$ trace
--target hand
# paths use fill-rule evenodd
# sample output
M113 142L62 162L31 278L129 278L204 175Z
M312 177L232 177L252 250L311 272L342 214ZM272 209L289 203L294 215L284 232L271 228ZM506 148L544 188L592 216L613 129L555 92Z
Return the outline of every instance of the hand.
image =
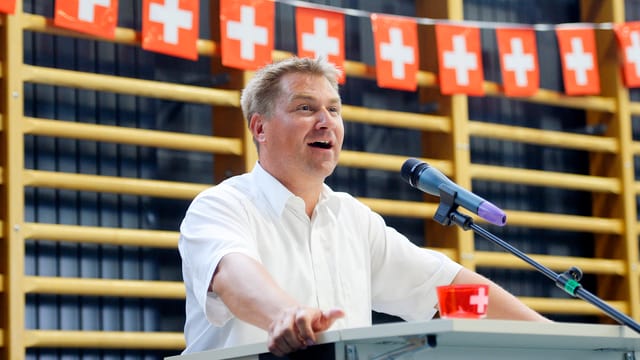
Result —
M297 350L306 348L307 346L315 344L316 339L315 333L327 330L337 319L343 317L344 313L342 310L336 309L325 311L315 308L299 307L287 308L271 325L268 332L268 350L277 356L283 356L289 353Z

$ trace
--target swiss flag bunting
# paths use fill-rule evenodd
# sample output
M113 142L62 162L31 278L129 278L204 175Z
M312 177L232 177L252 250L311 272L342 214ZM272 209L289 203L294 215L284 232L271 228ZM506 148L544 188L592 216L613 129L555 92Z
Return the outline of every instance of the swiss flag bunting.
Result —
M600 93L600 83L595 40L594 30L589 28L558 28L556 30L559 46L559 51L561 59L565 92L568 95L591 95Z
M530 96L535 94L539 88L539 68L535 33L533 29L506 29L496 29L496 30L504 91L506 96Z
M614 30L620 51L622 63L622 74L625 85L631 88L640 87L640 22L628 22L623 24L619 24L614 27Z
M298 48L298 56L312 58L324 57L338 68L342 70L339 80L341 84L345 82L344 65L345 58L344 43L344 15L340 13L315 9L300 7L296 7L296 33Z
M244 70L255 70L273 61L276 0L219 0L220 39L210 39L220 47L221 65ZM376 78L379 87L410 91L416 91L419 67L418 19L413 17L370 13L374 45ZM438 65L438 80L441 94L484 95L484 80L480 29L463 23L438 22L434 25ZM200 0L142 0L141 48L147 50L193 60L198 59ZM541 76L535 26L496 24L495 31L497 40L504 95L511 97L533 96L539 91ZM352 15L349 11L327 10L294 2L297 57L325 58L340 70L339 84L344 84L346 77L344 69L346 58L345 15ZM565 94L570 95L597 95L601 90L595 29L602 29L602 24L561 24L554 27L557 39ZM113 40L118 21L119 0L55 0L53 22L55 26ZM627 88L640 88L640 20L613 24L613 31L616 39L622 80ZM0 0L0 14L14 14L19 0Z
M247 70L254 70L272 61L272 53L274 46L274 23L275 5L273 1L267 0L220 0L221 50L221 59L224 66Z
M197 51L197 42L199 35L199 0L143 0L142 49L189 59L196 60L198 56Z
M438 53L439 75L440 89L443 94L455 94L480 95L484 95L483 82L483 68L480 43L480 33L478 28L453 25L436 24L435 28Z
M118 0L56 0L55 4L54 19L54 25L60 27L111 39L115 37L115 30L118 18ZM0 0L0 4L4 1Z
M417 31L417 24L414 19L402 17L372 14L371 18L376 60L376 76L378 86L388 88L413 91L417 89L418 54Z
M0 12L2 13L13 14L15 11L16 0L0 0Z

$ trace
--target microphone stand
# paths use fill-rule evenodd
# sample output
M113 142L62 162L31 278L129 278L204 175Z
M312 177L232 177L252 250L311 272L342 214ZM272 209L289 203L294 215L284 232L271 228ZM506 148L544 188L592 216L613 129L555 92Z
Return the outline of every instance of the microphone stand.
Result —
M434 216L434 220L443 225L448 226L455 224L459 226L465 231L471 229L477 234L501 247L532 266L551 280L561 289L573 297L576 297L586 301L599 308L609 316L621 324L625 325L640 333L640 325L630 317L612 307L598 297L582 287L580 283L583 273L578 267L572 267L568 270L560 274L558 274L541 264L532 259L524 253L483 228L475 224L470 216L462 214L456 210L458 206L454 201L458 191L444 183L439 186L440 196L440 203Z

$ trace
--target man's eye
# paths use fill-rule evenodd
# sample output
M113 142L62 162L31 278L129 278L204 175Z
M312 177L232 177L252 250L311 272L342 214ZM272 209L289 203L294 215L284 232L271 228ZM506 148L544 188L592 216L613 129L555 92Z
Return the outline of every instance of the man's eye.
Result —
M298 110L307 111L311 110L311 107L308 105L299 105L298 108Z
M340 113L340 109L337 107L329 107L329 111L335 113Z

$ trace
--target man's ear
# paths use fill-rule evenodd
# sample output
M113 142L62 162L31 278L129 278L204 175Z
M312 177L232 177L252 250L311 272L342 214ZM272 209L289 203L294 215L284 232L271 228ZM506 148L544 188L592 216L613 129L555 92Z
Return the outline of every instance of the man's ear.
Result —
M262 114L254 113L251 117L249 125L250 130L255 141L259 143L264 141L265 137L264 128L264 124L265 118Z

